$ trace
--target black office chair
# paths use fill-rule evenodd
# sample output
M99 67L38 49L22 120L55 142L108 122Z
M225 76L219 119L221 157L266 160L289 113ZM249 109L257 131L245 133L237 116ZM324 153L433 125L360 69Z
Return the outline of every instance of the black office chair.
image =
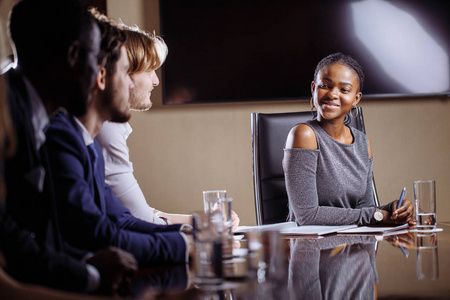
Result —
M285 184L284 172L282 166L285 142L289 132L295 125L311 120L314 117L310 111L305 112L283 113L274 113L270 114L256 113L251 114L252 147L253 171L255 202L256 209L257 225L269 224L283 222L287 221L289 212L288 203L288 199ZM358 113L356 118L346 117L346 124L365 132L362 109L360 107L351 109L354 116L357 109ZM373 180L374 197L377 207L379 204L374 181Z

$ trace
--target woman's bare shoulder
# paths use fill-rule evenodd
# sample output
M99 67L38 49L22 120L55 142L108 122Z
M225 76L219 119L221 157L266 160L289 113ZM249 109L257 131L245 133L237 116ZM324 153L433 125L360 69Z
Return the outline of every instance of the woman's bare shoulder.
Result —
M311 127L306 124L299 124L294 127L290 130L286 143L286 148L288 149L292 148L311 149L318 149L317 141L316 136L314 131Z

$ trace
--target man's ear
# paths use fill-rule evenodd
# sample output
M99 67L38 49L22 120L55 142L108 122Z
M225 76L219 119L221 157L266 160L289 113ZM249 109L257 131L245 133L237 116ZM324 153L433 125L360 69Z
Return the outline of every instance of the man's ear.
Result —
M70 46L68 50L67 56L67 60L70 67L73 68L74 68L77 62L80 50L80 45L78 41L74 41Z
M97 74L96 80L96 84L99 90L104 91L106 87L106 69L103 67L102 67Z

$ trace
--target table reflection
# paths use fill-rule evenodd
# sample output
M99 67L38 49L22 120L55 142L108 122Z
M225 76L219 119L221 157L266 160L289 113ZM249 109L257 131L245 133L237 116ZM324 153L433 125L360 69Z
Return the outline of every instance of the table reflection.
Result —
M405 234L393 235L382 238L387 241L392 245L401 249L406 258L411 250L416 250L416 275L418 280L437 280L439 277L438 250L437 234L434 232L416 232L414 233L410 232Z
M185 291L190 285L192 276L189 271L189 265L178 265L166 267L162 267L140 270L138 273L130 283L129 291L123 290L121 294L124 295L136 297L138 299L145 299L149 298L148 295L157 294L162 294L167 292L174 293Z
M420 280L435 280L439 278L438 257L438 252L437 237L436 233L416 233L416 239L417 253L416 266L417 278Z
M246 235L240 242L241 248L234 252L231 260L224 260L225 278L221 284L211 285L196 285L193 279L195 270L192 266L183 266L146 270L141 270L139 278L133 281L134 296L144 299L207 299L230 300L243 299L247 300L260 299L396 299L414 298L427 299L433 298L448 299L450 288L447 281L450 275L449 261L445 254L438 260L438 238L436 233L423 234L409 232L387 236L373 235L330 235L322 237L282 237L276 232L253 232ZM450 253L450 227L446 227L440 238L440 252Z
M288 286L291 299L374 299L375 293L375 285L378 280L375 262L375 251L377 242L374 236L330 236L320 239L292 239L291 242Z

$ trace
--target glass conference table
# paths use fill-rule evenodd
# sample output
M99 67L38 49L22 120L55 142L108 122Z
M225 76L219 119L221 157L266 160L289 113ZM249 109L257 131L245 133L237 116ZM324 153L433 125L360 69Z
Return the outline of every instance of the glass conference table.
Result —
M200 286L194 284L194 267L179 266L141 270L138 279L133 282L133 291L136 298L175 299L347 299L450 299L450 221L437 224L443 231L424 235L410 232L386 236L376 235L350 235L335 234L322 237L281 237L281 247L273 247L270 242L265 241L261 243L263 251L259 253L257 261L248 252L245 261L240 256L232 269L236 273L236 277L231 272L221 284ZM245 237L241 242L242 249L248 248Z

